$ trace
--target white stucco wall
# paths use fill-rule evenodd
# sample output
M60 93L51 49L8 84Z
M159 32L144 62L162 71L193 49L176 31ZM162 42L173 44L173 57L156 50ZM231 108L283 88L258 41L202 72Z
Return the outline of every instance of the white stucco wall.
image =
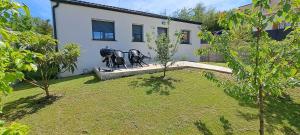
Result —
M56 15L56 19L57 35L59 42L59 48L61 48L64 44L69 43L76 43L80 45L81 55L78 60L78 68L73 74L69 73L62 73L61 76L69 76L83 73L85 71L90 71L97 66L105 67L99 52L101 48L105 48L107 46L110 48L124 51L128 51L130 49L137 49L146 55L151 54L152 58L156 54L148 49L146 41L146 33L157 32L157 27L167 27L161 23L167 20L130 14L118 12L87 7L67 4L60 3L59 7L55 9ZM190 30L190 45L184 44L180 44L178 51L174 57L179 60L184 58L190 61L199 61L199 56L195 56L195 50L200 47L200 39L196 36L199 31L200 25L174 21L172 21L169 28L168 32L170 37L174 37L176 31L186 30ZM116 41L98 41L92 40L92 19L107 20L114 21L115 25L115 37ZM141 43L137 42L132 42L132 24L142 24L144 33L144 42ZM128 60L126 54L126 60Z

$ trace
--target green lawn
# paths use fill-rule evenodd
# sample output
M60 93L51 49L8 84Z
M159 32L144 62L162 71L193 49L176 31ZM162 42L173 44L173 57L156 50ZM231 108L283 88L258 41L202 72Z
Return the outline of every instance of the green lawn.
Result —
M57 96L46 102L42 97L44 96L42 90L25 85L18 86L16 91L5 99L4 117L10 121L14 120L29 125L31 129L31 134L50 134L48 135L59 134L69 135L76 134L154 134L190 134L204 134L208 135L215 134L258 134L258 129L257 108L250 105L244 104L226 94L222 89L215 86L215 84L205 79L201 75L201 70L191 69L185 69L183 70L171 71L167 73L169 79L163 80L158 77L161 74L152 74L142 75L100 82L91 75L79 76L53 81L50 88L52 94ZM297 134L300 130L300 96L299 89L294 89L289 96L268 102L267 111L273 111L266 116L268 134Z
M227 64L228 63L220 62L200 62L204 64L209 64L219 66L228 67Z

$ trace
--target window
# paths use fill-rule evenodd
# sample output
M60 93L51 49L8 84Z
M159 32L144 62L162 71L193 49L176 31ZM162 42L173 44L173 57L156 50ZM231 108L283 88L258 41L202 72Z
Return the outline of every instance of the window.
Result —
M166 28L158 27L157 30L158 36L162 34L166 34L164 35L168 36L168 29Z
M291 26L291 23L283 22L281 23L273 23L273 25L272 30L283 29L284 29L289 26Z
M93 20L92 21L92 28L93 40L111 41L114 41L115 40L114 23L114 22L99 21Z
M181 44L190 44L190 31L184 30L182 30L182 35Z
M132 37L133 37L132 41L135 42L143 42L143 26L141 25L132 25Z
M291 23L283 22L279 24L279 28L277 29L284 29L289 26L291 26Z

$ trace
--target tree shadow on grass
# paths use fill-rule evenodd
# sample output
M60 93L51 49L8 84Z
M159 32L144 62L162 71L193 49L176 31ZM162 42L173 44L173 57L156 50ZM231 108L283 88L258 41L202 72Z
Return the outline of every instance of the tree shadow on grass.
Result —
M300 104L294 102L290 96L286 94L285 94L280 97L271 97L267 98L266 103L266 113L265 117L267 124L272 126L272 124L276 124L285 125L285 121L290 125L296 129L297 130L293 130L292 128L284 126L284 130L283 128L282 131L287 131L288 133L297 132L300 134ZM272 131L272 127L270 130Z
M205 135L213 135L213 134L207 127L205 123L204 124L201 120L197 120L199 121L194 122L194 124L200 132L201 132Z
M293 133L294 132L300 134L300 104L294 102L292 98L289 95L285 94L279 97L269 96L268 95L265 99L265 115L266 127L266 131L272 134L275 130L279 130L283 132L286 131ZM231 97L236 98L234 99L238 100L240 105L249 107L256 108L258 107L256 103L256 101L254 97L250 98L244 93L242 93L242 90L230 89L225 89L225 93ZM241 112L240 110L239 115L240 116L241 116L247 120L251 120L258 119L258 115L247 113ZM291 127L295 127L293 128L289 128L291 130L285 130L289 127L285 127L285 129L278 129L278 126L274 126L277 125L281 125L281 127L283 127L288 123Z
M94 78L83 83L86 84L92 84L97 83L101 81L98 77L94 75L93 77Z
M222 124L223 130L224 128L225 135L233 135L233 129L231 123L229 122L230 121L224 118L226 117L222 116L221 115L220 119L219 119Z
M299 135L299 133L298 133L293 129L289 127L285 126L282 128L282 132L287 135Z
M48 98L41 96L41 94L42 93L31 96L25 97L26 98L21 98L17 100L10 102L9 102L4 105L2 118L8 121L14 121L18 119L22 119L25 116L29 114L32 114L45 107L49 105L50 105L62 97L60 96L52 96Z
M257 107L256 98L255 96L248 96L252 94L250 94L245 90L241 90L240 87L236 87L235 85L231 86L226 86L226 88L224 88L224 93L233 98L237 100L238 101L240 106L245 106L255 108Z
M171 78L167 78L167 77L164 78L160 76L152 76L149 78L138 78L138 80L133 81L128 85L135 87L146 87L148 88L146 92L146 94L151 95L149 94L158 93L161 95L168 95L170 94L170 90L175 89L174 83L180 82L180 80L175 79Z
M78 75L70 77L66 77L58 79L53 79L49 81L50 85L56 84L64 82L70 81L81 78L91 76L91 74L88 74L84 75ZM33 88L37 88L37 87L25 82L21 82L16 84L12 87L14 87L14 91L18 91L25 90Z
M259 118L258 114L251 113L247 112L238 111L238 116L242 117L243 118L248 121L258 120L258 116Z

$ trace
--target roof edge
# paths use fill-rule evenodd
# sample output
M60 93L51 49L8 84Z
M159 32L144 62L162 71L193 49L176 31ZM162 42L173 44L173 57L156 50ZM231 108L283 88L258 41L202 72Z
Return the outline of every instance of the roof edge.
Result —
M250 3L237 7L239 8L247 6L252 5L252 3Z
M175 21L187 23L200 25L202 24L201 22L197 22L193 21L185 20L177 18L160 15L157 14L140 11L127 9L126 8L122 8L111 6L99 4L88 2L76 0L49 0L53 2L58 2L68 4L82 6L88 7L101 9L113 11L125 13L137 15L150 17L162 19L169 19Z

